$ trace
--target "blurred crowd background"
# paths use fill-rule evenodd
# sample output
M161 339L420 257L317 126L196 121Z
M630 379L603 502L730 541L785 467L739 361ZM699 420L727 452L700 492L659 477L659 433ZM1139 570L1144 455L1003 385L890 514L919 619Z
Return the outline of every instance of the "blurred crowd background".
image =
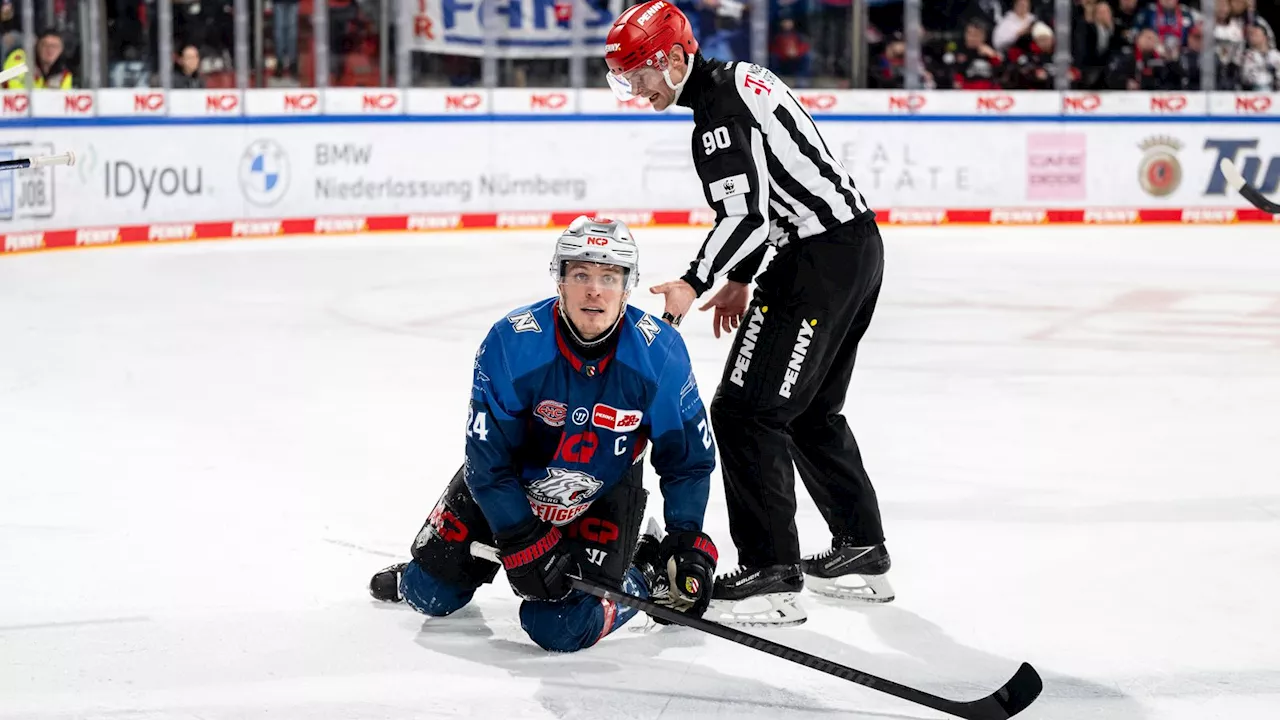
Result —
M798 88L1053 89L1196 91L1201 89L1280 91L1280 58L1274 29L1280 22L1280 0L741 0L677 0L691 20L705 56L766 64ZM524 13L550 13L563 28L573 27L576 46L538 49L531 58L501 53L501 30L492 30L492 43L457 55L445 49L425 50L403 40L417 33L438 34L439 19L472 10L479 0L0 0L0 51L7 67L30 58L34 88L162 87L185 88L381 86L418 87L603 87L602 28L572 22L575 8L594 9L596 18L611 17L631 3L617 0L488 0L500 4L526 2Z

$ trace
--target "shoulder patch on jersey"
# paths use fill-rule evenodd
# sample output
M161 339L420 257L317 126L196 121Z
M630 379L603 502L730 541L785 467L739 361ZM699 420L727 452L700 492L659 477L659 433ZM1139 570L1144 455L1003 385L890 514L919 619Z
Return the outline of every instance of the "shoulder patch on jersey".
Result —
M750 64L746 69L743 82L743 87L752 91L757 95L763 94L767 95L771 93L773 89L777 78L772 72L767 69L755 64Z
M532 310L527 311L506 317L516 333L529 332L542 333L541 329L536 319Z
M646 313L636 322L635 326L641 333L645 339L647 346L652 346L652 344L661 331L661 328L658 322L654 320L652 316Z
M750 189L750 183L747 174L739 173L708 184L708 189L712 202L718 202L732 196L746 194Z

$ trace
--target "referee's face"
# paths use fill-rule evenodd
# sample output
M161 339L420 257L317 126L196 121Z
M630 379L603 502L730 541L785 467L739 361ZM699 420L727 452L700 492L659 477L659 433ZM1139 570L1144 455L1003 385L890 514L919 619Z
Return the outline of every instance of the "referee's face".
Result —
M629 78L635 95L648 99L655 110L662 111L674 104L676 97L676 92L667 81L662 72L653 67L645 67L638 70ZM675 46L668 52L668 60L666 70L671 83L678 86L685 76L687 69L682 48Z

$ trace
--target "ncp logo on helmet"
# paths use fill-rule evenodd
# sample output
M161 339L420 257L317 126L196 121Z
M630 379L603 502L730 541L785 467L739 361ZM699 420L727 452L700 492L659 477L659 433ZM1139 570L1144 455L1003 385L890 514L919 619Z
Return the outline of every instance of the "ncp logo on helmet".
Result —
M606 38L605 59L609 69L607 79L616 96L624 102L639 97L647 98L658 111L664 110L675 103L689 76L689 68L698 49L698 45L686 16L669 0L651 0L627 9L615 21ZM672 54L674 47L681 47L682 54Z

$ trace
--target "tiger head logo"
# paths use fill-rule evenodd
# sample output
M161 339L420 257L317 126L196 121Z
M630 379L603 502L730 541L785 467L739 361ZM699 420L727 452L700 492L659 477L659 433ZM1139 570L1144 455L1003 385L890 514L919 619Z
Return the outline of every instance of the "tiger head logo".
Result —
M566 524L585 512L604 483L585 472L556 467L549 467L547 476L527 487L526 491L532 507L539 518L557 525Z

